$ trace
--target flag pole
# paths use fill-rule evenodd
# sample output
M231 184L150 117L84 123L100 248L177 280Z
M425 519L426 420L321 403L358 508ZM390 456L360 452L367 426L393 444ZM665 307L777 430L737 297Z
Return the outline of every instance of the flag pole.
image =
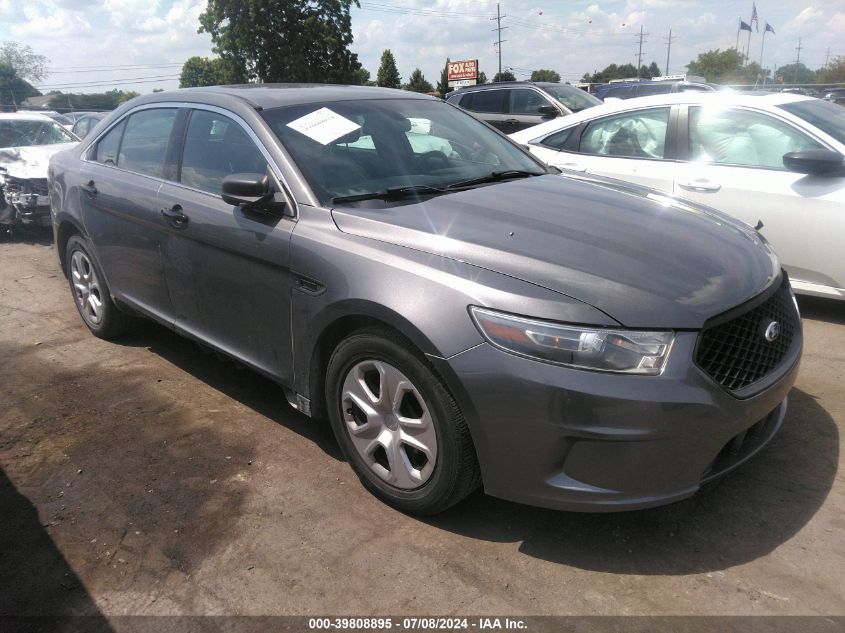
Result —
M750 54L750 44L751 34L751 30L749 27L749 33L747 41L746 54L746 66L748 66Z
M739 39L741 28L742 22L741 18L739 18L739 22L735 47L736 50L739 51Z
M761 47L760 58L760 64L761 70L763 67L762 63L763 59L763 54L765 42L766 32L764 28L764 33L762 37Z

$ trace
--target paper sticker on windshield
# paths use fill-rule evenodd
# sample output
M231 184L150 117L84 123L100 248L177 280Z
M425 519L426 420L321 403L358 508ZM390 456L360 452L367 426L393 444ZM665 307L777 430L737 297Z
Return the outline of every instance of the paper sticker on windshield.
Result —
M324 145L336 140L361 127L360 125L346 118L327 108L323 107L287 124L291 128Z

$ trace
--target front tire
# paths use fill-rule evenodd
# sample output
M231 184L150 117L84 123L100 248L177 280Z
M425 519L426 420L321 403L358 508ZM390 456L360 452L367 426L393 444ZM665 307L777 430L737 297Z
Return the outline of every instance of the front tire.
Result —
M113 339L123 334L130 325L131 317L122 312L113 302L105 278L91 254L91 248L88 242L78 235L74 235L68 240L66 248L66 267L70 288L78 311L84 323L95 336L105 339Z
M409 342L388 330L370 329L353 334L338 345L328 363L325 396L332 429L345 456L364 486L378 498L402 511L419 515L436 514L457 503L480 486L480 472L470 434L457 403L420 354L416 353Z

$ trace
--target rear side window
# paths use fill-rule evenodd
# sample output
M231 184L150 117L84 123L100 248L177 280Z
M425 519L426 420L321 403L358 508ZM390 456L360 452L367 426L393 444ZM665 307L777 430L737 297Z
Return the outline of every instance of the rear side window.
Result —
M180 182L187 186L214 194L220 194L223 179L228 175L235 173L266 173L267 161L256 145L240 125L233 120L221 114L200 110L194 110L190 118L183 153Z
M129 117L120 147L118 159L118 166L124 169L146 175L160 178L164 177L164 169L169 139L176 116L176 108L144 110L136 113Z
M100 139L97 145L96 155L95 160L100 163L115 166L117 163L118 152L123 131L126 121L123 120Z
M666 132L667 132L670 109L666 107L632 111L603 118L589 124L581 137L580 151L584 153L611 156L653 159L664 159Z
M661 94L669 94L672 90L672 84L641 84L633 88L634 92L633 96L645 96Z
M471 103L468 107L471 111L486 113L504 113L504 98L506 91L502 90L484 90L473 94Z

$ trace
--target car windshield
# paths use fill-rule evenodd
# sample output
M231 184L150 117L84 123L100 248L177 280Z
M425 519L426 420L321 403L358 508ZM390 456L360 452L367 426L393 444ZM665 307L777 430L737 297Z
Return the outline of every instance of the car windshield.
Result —
M321 203L329 207L334 199L350 197L366 198L370 194L392 191L417 195L439 195L449 191L448 187L489 178L490 182L512 177L521 177L548 173L547 169L507 139L468 114L439 100L396 99L352 100L289 106L263 111L262 115L295 161Z
M61 126L53 121L25 119L6 119L0 121L0 147L15 147L39 145L45 145L74 142L76 139Z
M573 112L578 112L585 109L602 104L602 101L582 89L564 85L558 86L543 86L544 90L551 94L561 103L567 108Z
M813 99L783 104L778 107L800 118L824 132L841 143L845 143L845 109L841 106L817 99Z

